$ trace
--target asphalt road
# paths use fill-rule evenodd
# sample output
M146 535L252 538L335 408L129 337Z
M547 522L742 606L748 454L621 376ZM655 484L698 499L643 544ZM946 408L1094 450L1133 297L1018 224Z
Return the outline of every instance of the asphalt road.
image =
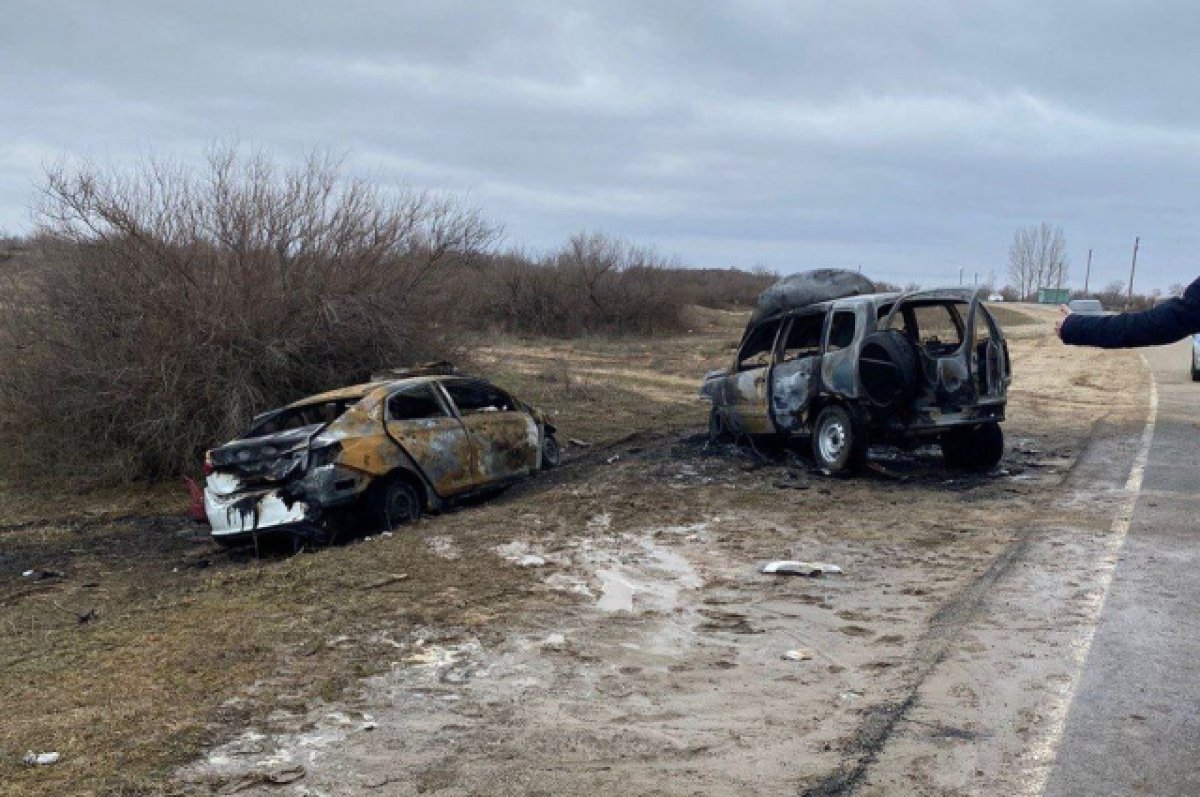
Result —
M1158 416L1141 487L1105 603L1066 718L1066 722L1044 793L1053 797L1073 795L1200 795L1200 383L1193 383L1187 370L1188 343L1144 351L1158 382Z

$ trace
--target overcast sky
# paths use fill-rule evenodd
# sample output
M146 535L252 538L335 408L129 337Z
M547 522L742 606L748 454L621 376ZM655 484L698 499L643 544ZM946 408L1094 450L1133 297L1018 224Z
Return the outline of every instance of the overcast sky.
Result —
M1002 275L1013 230L1047 219L1065 228L1073 282L1082 285L1088 248L1095 249L1092 286L1127 278L1133 238L1140 234L1139 286L1164 287L1200 275L1200 96L1200 7L1192 2L890 2L449 2L66 2L6 0L0 25L0 231L28 231L30 197L46 164L63 156L126 164L149 152L198 158L212 142L237 139L290 161L317 146L347 153L350 170L379 181L460 192L506 229L506 243L544 250L582 229L607 231L677 256L691 266L765 266L783 272L844 265L894 281L957 283L958 272Z

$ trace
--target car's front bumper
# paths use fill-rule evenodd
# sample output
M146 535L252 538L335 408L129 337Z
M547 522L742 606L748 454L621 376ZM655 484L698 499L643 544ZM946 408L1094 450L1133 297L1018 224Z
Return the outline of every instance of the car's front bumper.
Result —
M227 540L249 537L262 532L284 531L303 528L314 523L319 515L319 509L304 501L289 498L279 490L270 490L219 495L206 488L204 498L205 510L214 537Z

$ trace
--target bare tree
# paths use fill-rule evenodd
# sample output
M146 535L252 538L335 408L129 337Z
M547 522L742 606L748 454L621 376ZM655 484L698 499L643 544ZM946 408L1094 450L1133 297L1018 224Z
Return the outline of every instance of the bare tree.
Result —
M1010 283L1015 287L1021 299L1026 300L1032 298L1039 287L1061 287L1067 283L1068 268L1065 238L1061 226L1043 223L1022 228L1016 232L1010 245L1008 270Z

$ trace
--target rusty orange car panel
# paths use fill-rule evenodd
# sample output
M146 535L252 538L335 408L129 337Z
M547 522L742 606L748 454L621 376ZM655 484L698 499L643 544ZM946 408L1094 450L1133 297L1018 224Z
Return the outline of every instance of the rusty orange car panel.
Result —
M303 414L306 422L323 417L331 407L344 408L332 421L236 440L208 453L214 468L206 484L205 503L214 536L249 534L273 524L297 524L315 520L326 509L360 499L377 479L398 472L407 473L424 485L428 505L435 509L443 499L534 473L541 467L542 439L554 431L543 412L514 400L511 410L460 413L440 384L442 377L423 376L349 386L310 397L263 416L269 419L287 411ZM435 400L445 414L417 419L389 419L388 398L419 389Z

